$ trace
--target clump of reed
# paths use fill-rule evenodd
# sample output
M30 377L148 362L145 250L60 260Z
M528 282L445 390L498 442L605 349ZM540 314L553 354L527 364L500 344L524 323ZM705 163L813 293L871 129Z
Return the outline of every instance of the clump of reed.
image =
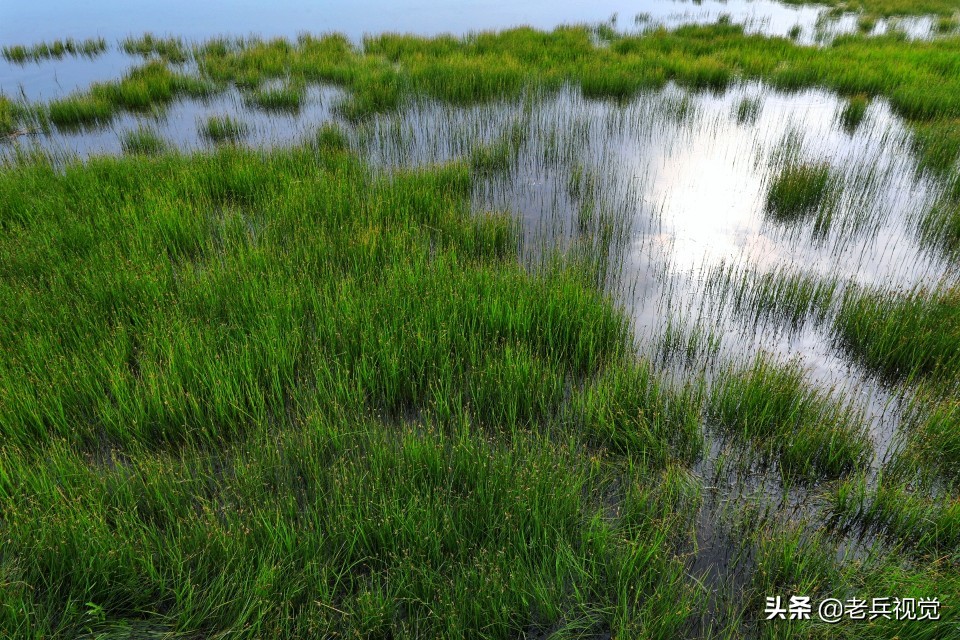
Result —
M839 344L864 365L884 376L896 379L930 376L936 379L955 379L960 373L960 296L956 291L947 289L930 291L921 289L905 293L853 288L845 294L834 322L834 330Z
M743 439L764 456L776 460L784 474L803 478L838 477L864 465L869 458L871 448L862 420L854 410L840 399L810 386L805 380L803 371L795 361L781 366L767 356L758 356L751 365L741 370L729 370L722 374L715 386L708 403L708 419L724 432Z
M185 62L189 59L189 50L181 39L173 37L161 38L149 33L139 37L130 36L121 42L121 49L129 55L134 55L146 58L155 57L177 64Z
M60 59L68 55L73 56L82 56L88 58L95 58L107 50L106 40L102 38L93 38L77 41L71 38L63 40L58 40L48 43L44 42L30 46L16 45L2 47L2 55L7 61L20 64L24 64L28 62L37 62L49 59Z
M200 131L201 135L208 140L215 143L234 142L238 142L244 138L249 132L249 126L244 122L228 115L210 116L201 126Z
M766 211L775 221L792 223L803 219L812 214L816 216L815 225L815 232L823 234L829 226L840 189L840 182L827 163L812 163L788 162L773 176L766 196Z
M123 135L121 143L123 151L128 154L157 155L167 149L167 143L157 132L148 128L140 127L136 129L128 131Z
M209 95L213 88L209 82L184 74L172 72L163 62L153 61L133 69L120 81L94 84L89 91L75 94L52 101L47 108L47 115L53 124L61 128L71 128L102 125L109 122L121 110L142 112L155 110L168 104L180 96L199 97Z
M847 132L852 134L859 127L865 116L869 105L869 99L867 96L859 95L848 99L845 104L839 115L839 120L842 126Z
M297 113L302 108L305 98L306 87L303 81L286 81L282 85L267 87L258 87L248 92L245 97L247 104L268 111Z

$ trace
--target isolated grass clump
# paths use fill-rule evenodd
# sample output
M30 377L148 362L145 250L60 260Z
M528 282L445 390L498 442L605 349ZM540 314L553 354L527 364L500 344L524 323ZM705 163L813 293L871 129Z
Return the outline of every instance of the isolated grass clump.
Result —
M683 468L699 451L698 403L668 394L653 372L633 362L628 323L604 294L563 261L532 272L517 261L517 223L504 214L478 214L471 209L471 169L465 163L382 175L345 153L342 134L329 124L311 145L269 152L228 146L198 154L133 155L60 165L35 157L0 170L0 343L0 439L0 501L5 539L0 568L9 581L0 615L0 636L34 633L68 637L123 628L160 632L273 636L512 637L534 632L605 632L622 637L681 635L700 605L700 591L678 553L697 511L698 481Z
M948 196L933 204L930 208L919 220L919 236L925 243L950 257L954 257L960 254L960 200Z
M164 151L168 146L165 140L155 131L148 128L141 127L137 129L125 132L122 138L122 147L124 152L130 154L156 155Z
M917 291L907 293L851 289L845 295L835 320L834 330L840 345L866 366L884 376L896 379L928 376L940 380L955 380L960 373L960 297L955 290Z
M246 123L228 115L223 115L219 116L212 116L203 123L200 128L200 132L203 137L214 143L231 142L237 142L244 138L249 132L249 127Z
M762 103L761 98L744 98L738 102L735 111L736 119L738 123L743 124L755 122L759 116L762 108Z
M3 47L2 54L7 61L22 64L28 62L37 62L48 59L60 59L67 55L94 58L106 51L107 47L106 39L100 38L92 38L81 41L77 41L71 38L63 40L58 40L48 43L41 43L30 46L16 45Z
M843 128L849 133L853 133L859 126L865 117L869 104L869 97L860 95L852 97L845 104L839 115L839 120Z
M47 114L51 122L59 128L66 129L72 129L84 127L92 127L108 123L113 119L115 112L111 104L102 98L87 96L77 95L63 98L52 101L48 106Z
M301 109L305 99L306 87L303 82L295 81L289 81L277 86L267 87L259 87L249 92L246 96L247 103L261 109L268 111L288 112L295 113Z
M189 60L189 51L181 39L172 37L164 38L157 37L149 32L139 37L128 37L121 42L121 49L127 54L140 56L146 58L154 56L173 63L178 64Z
M771 180L766 197L766 211L775 220L782 222L796 222L812 214L816 214L816 231L823 232L829 225L840 187L839 181L827 163L798 163L790 162L778 170Z
M806 382L803 371L797 363L777 364L768 357L759 355L749 367L741 370L730 370L722 374L708 402L708 419L724 432L740 438L754 446L761 454L776 460L785 474L809 478L840 476L864 464L871 450L862 422L857 413L838 398L812 387Z

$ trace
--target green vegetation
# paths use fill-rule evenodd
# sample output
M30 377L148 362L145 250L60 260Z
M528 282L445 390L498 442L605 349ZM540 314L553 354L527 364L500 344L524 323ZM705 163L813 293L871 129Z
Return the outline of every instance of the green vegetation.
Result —
M0 498L5 544L0 566L6 581L0 627L10 637L70 636L124 629L177 634L403 636L507 637L534 630L676 637L699 606L700 587L687 579L678 545L698 505L694 481L674 464L692 460L701 449L697 403L662 388L650 370L632 360L627 323L572 265L553 261L531 274L516 261L515 225L507 216L470 214L470 172L462 165L377 177L344 151L342 136L328 125L308 147L267 153L230 146L204 154L102 158L57 169L42 159L21 161L0 171L0 257L2 313Z
M92 38L78 42L71 38L64 40L57 40L50 43L40 43L29 47L21 45L7 46L3 47L2 54L7 61L22 64L29 62L36 62L49 59L60 59L67 55L94 58L106 51L107 47L106 40L102 38Z
M15 131L18 123L18 115L14 103L5 96L0 93L0 137L8 136Z
M736 118L738 122L742 124L755 122L759 115L762 108L762 101L758 98L745 98L738 102L736 109Z
M167 147L166 142L153 130L141 127L140 128L126 132L122 139L122 147L125 153L132 154L156 155L164 151Z
M781 222L795 222L812 214L816 216L815 233L823 234L829 226L840 190L839 181L828 164L822 163L815 164L789 162L774 175L767 193L766 211L775 220Z
M121 42L121 49L127 54L140 56L146 58L154 56L173 63L181 63L189 60L189 50L179 38L160 38L148 33L140 37L128 37Z
M934 26L935 33L942 34L947 34L958 30L960 26L960 18L944 16L937 20Z
M422 95L460 105L516 97L526 88L555 89L569 82L579 85L588 97L625 99L644 89L656 89L671 80L692 88L720 90L739 79L761 79L782 90L821 86L848 96L886 96L897 113L911 121L918 130L918 151L947 161L941 122L960 120L960 64L955 53L958 43L952 36L931 41L906 41L894 36L871 37L845 36L822 48L800 46L789 40L745 34L739 25L686 26L672 31L652 30L640 35L618 36L603 46L597 44L589 28L569 27L546 33L524 28L495 33L482 33L462 38L385 35L366 39L362 51L356 50L344 36L302 37L295 42L284 40L214 40L191 47L198 71L190 76L166 71L166 91L141 93L133 106L111 94L138 83L130 78L96 87L84 99L105 102L100 108L74 111L85 124L103 123L103 112L144 107L143 101L164 105L175 96L205 94L228 82L255 89L264 80L303 78L305 82L329 82L349 89L349 97L339 108L342 115L354 121L397 108L403 100ZM148 75L159 77L162 73L150 65ZM923 133L929 126L936 129L923 142Z
M839 119L841 124L847 132L852 134L859 127L865 116L870 102L868 97L862 96L854 96L849 99L840 114Z
M960 372L960 295L957 291L945 290L931 292L922 290L900 295L890 292L852 289L845 295L835 322L835 330L841 345L866 366L885 376L896 378L912 378L918 376L931 376L936 379L956 380Z
M863 465L870 453L870 445L860 418L851 408L806 383L802 369L795 363L781 366L765 357L758 357L749 367L741 371L728 371L723 374L710 400L708 414L710 420L724 431L753 444L761 454L776 459L785 475L798 475L802 477L839 476Z
M960 0L781 0L786 4L813 4L830 6L844 11L863 12L870 15L887 17L895 16L947 15L960 11Z
M225 115L223 116L211 116L200 128L201 134L210 141L215 143L230 142L237 142L247 135L249 128L247 124L230 116Z
M287 81L283 85L272 87L260 87L250 92L246 97L249 104L267 111L298 112L302 107L305 97L306 88L304 82L294 81Z
M173 72L161 62L152 62L132 70L121 81L94 84L88 92L75 94L54 101L49 104L48 115L51 122L61 128L92 126L108 123L121 109L141 112L162 108L178 97L184 96L199 97L209 94L212 89L210 83L185 75Z
M884 97L910 124L919 169L945 187L938 207L914 220L921 239L950 256L960 245L958 155L960 151L957 37L915 43L896 37L844 37L821 49L750 34L724 20L717 24L620 36L610 25L434 37L387 35L367 38L359 50L342 36L184 41L147 35L123 41L122 50L147 59L123 77L39 106L0 99L0 135L35 121L61 128L104 125L126 111L159 116L173 101L238 88L247 105L277 113L300 110L310 84L331 83L345 90L334 117L291 149L256 149L229 143L181 154L147 126L122 133L123 156L76 159L12 146L0 167L0 634L11 638L272 637L948 638L957 623L960 435L960 299L954 286L902 291L859 288L805 267L730 263L674 275L671 264L648 269L666 296L633 313L656 316L652 336L633 331L648 319L621 312L614 279L634 222L615 196L646 203L645 184L608 196L609 167L595 163L591 126L623 127L621 101L672 82L701 92L756 78L782 90L819 86L842 94L837 120L850 133L859 127L872 100ZM776 233L791 234L813 218L814 244L850 232L846 215L831 227L844 179L851 199L884 178L802 160L799 132L776 149L765 205ZM823 345L881 379L900 424L893 448L873 440L873 406L812 383L799 359L785 361L763 350L816 332L828 335ZM939 597L945 601L941 623L761 621L765 596ZM450 135L453 161L413 169L356 156L381 142L403 155L404 114L373 120L378 113L513 101L502 122L471 121ZM511 211L477 211L483 189L512 188L530 163L542 163L533 195L557 211L557 235L543 242ZM551 126L536 122L543 96L571 85L615 117ZM701 97L671 90L651 115L694 132ZM249 133L249 124L225 113L197 123L207 141L237 143ZM722 545L727 536L731 564L698 571L702 550ZM726 118L753 124L763 104L753 96L734 103ZM674 294L674 277L699 280L695 301ZM748 358L731 352L730 321L745 332ZM598 153L621 160L604 138Z

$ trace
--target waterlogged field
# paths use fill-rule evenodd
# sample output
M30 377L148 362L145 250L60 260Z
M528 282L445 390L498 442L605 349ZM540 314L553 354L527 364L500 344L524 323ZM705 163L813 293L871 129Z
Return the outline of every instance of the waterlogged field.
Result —
M819 47L721 21L631 34L611 25L444 36L303 36L297 39L128 37L116 46L76 38L7 48L26 65L122 58L117 77L40 98L7 92L0 105L0 558L0 635L13 638L388 637L557 638L960 638L960 282L960 37L847 34ZM898 2L848 5L881 16L901 14ZM946 2L922 10L949 17Z

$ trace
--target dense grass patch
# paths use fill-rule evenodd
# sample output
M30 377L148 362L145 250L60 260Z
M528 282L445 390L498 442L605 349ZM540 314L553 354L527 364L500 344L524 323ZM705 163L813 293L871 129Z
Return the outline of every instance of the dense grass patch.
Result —
M164 151L167 147L167 143L154 131L150 129L141 127L137 129L126 132L122 138L122 147L124 152L130 154L156 155Z
M227 115L221 116L212 116L205 121L200 127L200 131L203 137L214 143L231 142L238 142L249 133L249 126L244 122Z
M828 164L796 163L790 162L781 168L772 178L766 197L766 212L774 219L780 222L795 222L809 215L815 215L815 231L822 234L827 231L840 187L839 182Z
M247 103L254 106L267 111L296 112L300 110L304 102L306 88L303 82L289 81L281 85L272 87L259 87L249 92L246 97Z
M954 380L960 373L960 302L956 291L918 291L906 294L877 291L850 290L844 298L835 322L835 330L840 344L865 365L883 375L895 378L909 378L917 376L931 376L936 379Z
M283 636L516 637L524 633L609 633L618 637L677 637L701 602L699 585L687 579L681 553L698 505L698 482L680 467L701 451L698 401L666 389L646 366L633 361L627 321L572 266L561 261L532 274L517 262L517 223L503 214L473 215L469 207L471 172L465 164L378 177L344 151L343 135L328 124L307 147L265 153L230 146L202 154L101 158L57 168L43 160L24 160L0 170L0 437L0 509L5 543L0 565L6 583L0 633L14 637L68 637L120 628L187 635Z
M805 477L840 476L864 464L870 453L870 445L861 420L856 412L836 398L812 387L805 381L803 372L797 364L778 365L766 357L758 357L747 369L728 371L721 376L709 400L708 413L709 420L726 432L754 445L762 454L777 460L785 474Z

